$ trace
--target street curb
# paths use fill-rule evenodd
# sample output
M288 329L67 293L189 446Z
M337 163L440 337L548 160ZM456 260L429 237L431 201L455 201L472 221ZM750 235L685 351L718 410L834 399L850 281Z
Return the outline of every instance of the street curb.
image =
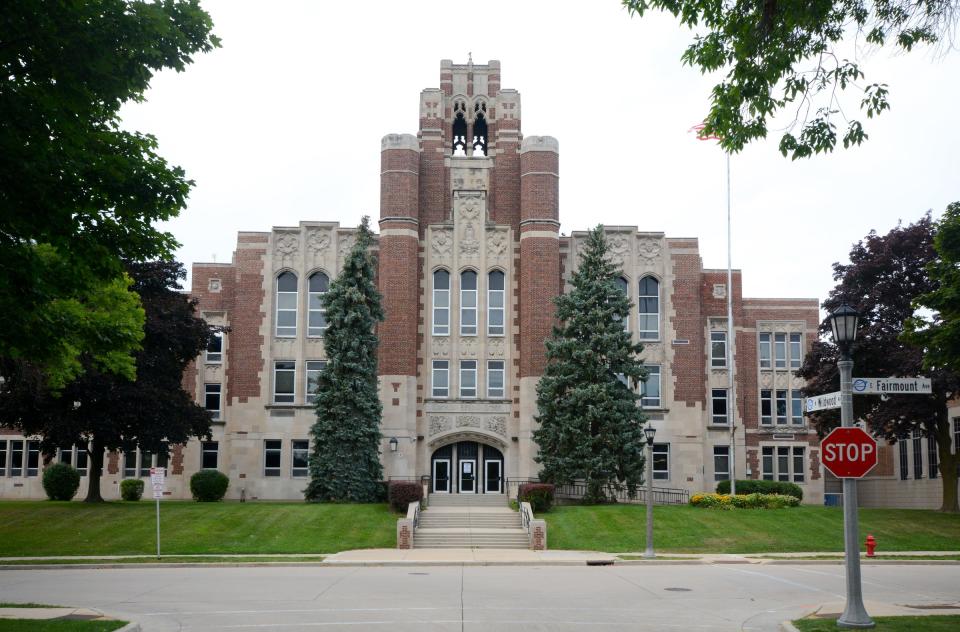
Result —
M784 621L779 624L779 629L783 632L799 632L798 628L793 625L791 621Z
M861 565L960 565L960 560L938 560L934 559L906 560L866 560L861 558ZM757 560L757 563L780 565L841 565L846 562L842 557L837 559L812 560L768 559Z
M117 630L116 632L142 632L142 629L139 623L135 622L132 622Z

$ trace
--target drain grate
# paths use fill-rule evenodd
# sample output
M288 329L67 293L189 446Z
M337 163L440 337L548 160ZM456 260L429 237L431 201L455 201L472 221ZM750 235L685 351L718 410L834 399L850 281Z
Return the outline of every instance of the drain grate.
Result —
M615 561L611 560L603 559L605 560L587 560L586 563L587 566L604 566L613 565Z
M665 591L680 592L690 592L693 590L692 589L681 587L668 587L664 589Z

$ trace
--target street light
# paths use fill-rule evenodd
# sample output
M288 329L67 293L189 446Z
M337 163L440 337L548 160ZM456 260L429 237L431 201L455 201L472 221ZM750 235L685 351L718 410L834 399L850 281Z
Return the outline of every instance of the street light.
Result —
M653 445L656 430L650 422L643 430L646 440L647 449L646 470L647 487L646 510L646 549L642 558L651 559L655 558L653 546Z
M875 624L868 615L863 604L859 553L857 483L855 478L843 478L844 533L846 572L846 605L843 613L837 621L838 628L873 628ZM840 375L841 409L841 426L846 427L853 427L852 373L853 363L850 351L851 344L855 341L859 315L852 307L844 303L830 314L829 319L835 344L840 348L840 358L837 364Z

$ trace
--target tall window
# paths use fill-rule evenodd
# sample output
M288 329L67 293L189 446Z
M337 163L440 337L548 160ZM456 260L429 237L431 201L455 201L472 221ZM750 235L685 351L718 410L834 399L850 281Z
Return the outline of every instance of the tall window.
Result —
M767 332L761 332L759 335L759 360L760 368L771 368L771 334Z
M787 358L786 333L774 333L774 366L778 369L786 368Z
M505 397L505 376L504 361L500 360L487 360L487 397L491 399L501 399Z
M670 443L660 444L655 443L652 450L653 454L653 480L669 480L669 467Z
M638 325L640 339L649 340L655 340L660 338L660 284L654 277L646 276L640 280L638 299L639 318Z
M477 395L477 362L474 360L460 360L460 398L475 398Z
M466 336L473 336L477 334L477 273L471 270L466 270L460 274L460 334Z
M88 454L85 446L81 446L77 448L76 459L76 468L81 475L86 477L88 469Z
M40 441L34 440L27 441L27 467L26 476L37 476L39 472L39 463Z
M730 445L717 445L713 447L714 471L714 481L730 480L730 462L729 455Z
M432 334L436 336L442 335L445 336L450 334L450 275L446 270L440 269L433 272L433 319Z
M900 480L908 480L909 476L908 457L908 448L906 439L899 440L899 470Z
M295 361L276 361L274 364L274 403L294 403L295 399Z
M792 333L789 335L790 347L790 367L793 369L798 369L801 367L802 357L802 352L801 333Z
M124 451L123 460L124 465L123 470L123 476L126 478L134 478L137 474L137 454L135 450Z
M449 397L449 361L443 360L433 360L432 364L431 387L431 393L433 398L444 398Z
M210 412L213 420L221 420L221 396L222 386L218 383L208 383L204 385L205 397L205 409Z
M141 450L140 453L139 477L149 477L151 468L153 463L153 454L149 451Z
M791 423L795 425L802 425L803 421L803 414L802 395L800 390L790 390Z
M647 380L641 382L641 404L643 408L661 408L661 374L659 365L644 365L648 372Z
M316 401L316 390L320 373L326 368L326 361L306 361L306 380L305 401L311 404Z
M776 422L779 426L787 423L787 390L776 390Z
M279 477L281 473L281 464L282 440L264 440L264 476L269 477Z
M329 287L329 280L326 274L322 272L316 272L309 277L308 284L309 288L308 305L308 336L313 337L322 337L327 327L326 314L326 309L323 303L323 298Z
M292 460L291 477L306 477L308 474L308 450L309 444L308 440L292 440Z
M14 440L10 442L10 476L12 477L21 476L23 472L23 459L24 441L20 440Z
M205 362L208 363L215 364L222 363L223 353L223 332L218 331L212 334L205 353Z
M727 332L723 331L710 331L711 347L711 367L716 368L725 368L727 365Z
M772 411L773 405L772 394L772 390L766 389L762 389L760 392L761 416L761 424L768 425L773 423Z
M914 479L923 479L923 468L922 455L923 453L921 435L919 431L914 431L912 435L913 461L913 475Z
M5 476L7 467L7 440L0 440L0 477ZM66 463L70 463L69 459Z
M627 279L623 277L619 277L615 279L616 286L622 291L625 296L629 296L629 285ZM627 317L623 319L624 330L630 332L629 317L629 311Z
M802 366L803 356L802 333L785 333L759 332L759 364L761 368L789 369L798 369Z
M205 442L201 442L201 469L218 469L218 442L214 441L207 441Z
M488 311L487 324L487 335L496 336L504 335L505 331L505 276L503 272L495 269L488 274L488 296L487 307Z
M938 456L936 440L934 436L927 436L928 448L928 477L935 480L938 476Z
M277 278L276 309L276 337L295 337L297 333L297 322L298 284L297 276L291 272L283 272Z
M711 423L716 424L721 424L725 425L729 423L728 412L728 389L711 389L712 411Z
M761 463L763 480L793 481L801 483L805 481L805 446L763 446Z

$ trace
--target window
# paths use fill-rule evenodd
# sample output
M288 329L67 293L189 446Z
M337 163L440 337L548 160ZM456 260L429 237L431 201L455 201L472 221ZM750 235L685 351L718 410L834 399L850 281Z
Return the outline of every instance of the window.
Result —
M938 477L938 456L936 439L932 436L927 436L928 446L928 478L935 479Z
M778 425L786 425L789 421L795 425L803 425L802 395L799 390L776 389L778 390L760 389L761 425L772 425L774 421Z
M787 349L786 344L786 333L775 333L774 336L774 366L778 369L786 368L786 361L787 363L786 353Z
M223 332L219 331L212 334L206 350L205 361L207 363L215 364L222 363L223 355Z
M505 376L504 361L500 360L488 360L487 365L487 397L491 399L500 399L505 397Z
M58 449L58 462L69 465L72 465L73 461L73 448L65 450L63 449ZM0 442L0 452L5 448L5 442ZM4 471L2 465L0 465L0 472Z
M640 339L649 340L655 340L660 338L660 311L659 282L650 275L640 280L638 300L639 318L638 325Z
M776 424L781 425L787 423L787 390L776 390Z
M648 372L647 379L641 383L641 406L644 408L661 408L661 377L659 365L645 365Z
M954 453L960 455L960 417L953 417L954 435Z
M88 459L89 457L85 446L77 447L76 460L76 468L81 475L86 477L88 469Z
M218 442L215 441L201 442L201 469L218 469Z
M504 290L505 278L504 272L497 270L489 272L488 279L488 301L487 306L488 310L487 329L488 335L495 336L504 335L505 331L505 292Z
M152 453L148 451L140 451L140 458L139 477L149 477L151 468L152 467L153 457Z
M464 336L473 336L477 334L477 273L471 270L468 270L461 273L460 278L460 333Z
M221 394L222 386L218 383L207 383L204 385L205 395L205 407L211 414L212 420L217 420L221 419Z
M134 478L137 474L137 454L135 450L125 451L123 458L124 467L123 470L123 476L126 478Z
M909 476L908 455L908 449L905 438L899 441L899 468L900 480L908 480Z
M763 332L759 334L759 358L760 368L771 368L771 334L769 333Z
M803 425L803 404L802 395L799 390L790 390L790 397L791 423L795 425Z
M762 389L760 392L761 414L761 424L770 425L773 423L772 418L772 391L768 389Z
M292 440L292 462L291 477L306 477L308 474L308 449L309 445L308 440Z
M805 481L805 446L763 446L762 451L762 476L763 480L791 481L801 483Z
M5 476L7 467L7 440L0 440L0 477Z
M27 441L27 467L26 476L30 477L39 475L39 463L40 441L36 440Z
M156 467L161 468L168 468L168 461L169 447L167 443L164 443L159 451L156 456Z
M477 364L475 360L460 360L460 398L475 398L477 395Z
M629 296L629 285L627 280L623 277L618 277L615 281L615 283L625 296ZM627 317L623 319L624 330L630 332L629 317L629 310Z
M712 412L711 423L724 425L728 424L728 389L712 389L711 397L712 401Z
M669 452L670 444L658 444L655 443L652 450L653 454L653 480L669 480Z
M921 434L917 431L913 431L912 436L913 466L913 475L914 479L922 479L923 477L922 447Z
M308 336L313 337L322 337L327 327L326 314L326 309L323 302L323 298L329 287L329 280L326 274L322 272L316 272L309 277L308 284L309 293L308 296Z
M725 368L727 365L727 332L723 331L710 331L711 347L711 367L716 368Z
M449 318L450 304L450 274L445 270L441 269L433 272L433 321L432 334L436 336L445 336L450 334L450 322Z
M311 404L316 402L316 390L320 373L326 368L326 361L306 361L306 378L305 401Z
M449 362L442 360L434 360L432 363L432 397L439 398L445 398L449 396Z
M276 337L295 337L297 333L297 326L298 280L296 275L291 272L283 272L277 278L276 307Z
M274 365L274 403L294 403L295 399L295 361L276 361Z
M726 445L713 446L714 472L714 480L719 481L730 480L730 461L729 454L730 446Z
M793 369L800 369L803 356L802 352L801 333L792 333L789 335L790 345L790 367Z
M269 477L279 477L281 472L281 462L282 440L264 440L264 476Z
M23 472L23 459L24 441L20 440L14 440L10 442L10 476L21 476Z

